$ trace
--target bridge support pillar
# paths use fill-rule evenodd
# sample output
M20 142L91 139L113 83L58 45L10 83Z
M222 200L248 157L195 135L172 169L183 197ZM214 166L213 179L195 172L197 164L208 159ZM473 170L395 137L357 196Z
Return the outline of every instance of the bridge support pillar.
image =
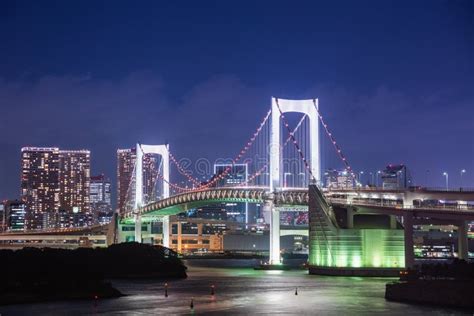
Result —
M169 248L170 246L170 229L169 231L170 225L170 216L164 216L162 220L162 245L165 247Z
M390 215L390 229L397 229L397 217L394 215Z
M349 206L348 208L347 206L347 227L348 229L352 229L354 226L354 212L353 208Z
M468 236L467 231L468 233L468 228L467 221L461 221L458 225L458 229L457 233L458 237L458 258L464 260L468 261Z
M413 268L414 266L414 253L413 230L413 213L410 211L405 211L403 216L404 222L404 240L405 264L405 268Z
M413 206L414 200L414 196L410 193L412 192L405 192L403 198L403 207L406 208L412 208Z
M177 252L180 253L182 252L182 222L178 221L177 224Z
M114 213L112 217L111 222L108 224L106 238L107 246L111 246L113 244L117 243L118 225L118 213Z
M142 224L141 215L137 214L135 216L135 239L134 237L135 242L141 243L142 241Z
M197 226L198 242L198 244L202 244L203 243L202 241L203 229L203 225L202 223L198 223Z
M273 265L274 264L281 264L280 251L280 211L276 208L274 206L273 200L266 200L264 204L264 212L269 212L270 216L270 234L269 257L269 263Z

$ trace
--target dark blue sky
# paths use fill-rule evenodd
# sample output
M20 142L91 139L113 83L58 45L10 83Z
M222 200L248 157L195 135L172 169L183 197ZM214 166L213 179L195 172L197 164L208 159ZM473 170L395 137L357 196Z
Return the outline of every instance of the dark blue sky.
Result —
M104 172L115 179L115 151L117 147L131 147L135 142L158 143L168 140L179 157L232 157L254 129L269 107L271 96L294 98L319 97L321 110L356 170L376 170L391 162L408 164L418 184L424 182L426 169L430 170L429 185L443 186L442 171L449 171L451 185L459 185L459 169L468 169L464 183L474 188L474 5L472 1L286 1L167 1L1 1L0 6L0 149L0 198L14 198L19 194L20 147L29 145L92 149L92 173Z

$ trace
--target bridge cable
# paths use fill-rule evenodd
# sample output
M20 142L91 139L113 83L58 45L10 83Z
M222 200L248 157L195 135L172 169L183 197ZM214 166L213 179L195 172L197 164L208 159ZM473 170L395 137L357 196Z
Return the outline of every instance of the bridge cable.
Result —
M271 114L271 110L269 110L263 120L260 124L256 131L244 147L234 159L232 159L232 165L239 161L252 145L266 123ZM198 190L204 188L208 188L219 180L223 179L230 171L232 168L232 166L229 166L220 174L213 179L208 181L206 184L199 183L198 187L194 189ZM172 162L179 168L179 169L185 170L179 164L179 163L169 151ZM185 176L191 181L197 181L196 179L189 175L189 173L185 172Z
M357 181L356 177L351 166L348 161L346 157L343 153L342 150L338 144L330 131L328 126L325 122L316 105L316 102L313 98L313 103L317 113L320 121L325 130L326 134L329 138L333 145L339 157L343 162L347 171L348 171L353 179L353 180Z
M239 186L248 184L248 183L264 171L264 169L268 167L268 162L254 174L249 177L247 181L240 183ZM306 113L300 120L294 129L293 132L294 133L299 129L303 122L306 116ZM285 148L290 141L292 137L288 137L283 145Z

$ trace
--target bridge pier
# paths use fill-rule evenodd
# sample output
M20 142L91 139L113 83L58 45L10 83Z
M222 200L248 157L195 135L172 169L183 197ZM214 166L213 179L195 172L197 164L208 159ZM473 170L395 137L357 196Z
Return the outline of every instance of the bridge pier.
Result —
M390 229L397 229L397 217L394 215L390 215Z
M170 216L164 216L162 220L162 245L165 247L169 248L170 246L170 229L169 231L170 223Z
M457 233L458 239L458 258L464 260L468 261L468 236L467 231L468 233L468 228L467 221L461 221L458 225L458 229Z
M142 223L141 216L140 214L136 214L135 217L135 239L134 237L135 242L141 243L142 241Z
M346 224L348 229L352 229L354 226L354 211L353 207L349 206L347 208L347 222Z
M414 197L412 193L410 192L405 192L404 194L403 203L403 207L406 208L412 208L414 204Z
M414 253L413 230L413 213L410 211L405 211L403 215L404 223L404 240L405 262L405 268L413 268L414 266Z
M281 263L280 252L280 213L278 209L274 207L273 199L267 199L264 204L264 212L269 212L270 216L270 235L269 264L273 265Z
M182 253L182 222L178 220L177 225L177 251L178 253Z

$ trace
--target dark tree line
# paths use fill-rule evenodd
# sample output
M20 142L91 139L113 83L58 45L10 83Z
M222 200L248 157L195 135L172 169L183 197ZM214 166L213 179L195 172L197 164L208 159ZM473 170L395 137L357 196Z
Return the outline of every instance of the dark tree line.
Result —
M2 280L0 287L10 287L15 284L19 286L49 284L66 284L80 283L86 280L101 280L109 278L173 278L186 277L186 268L175 252L165 247L133 243L123 243L104 248L81 248L74 250L43 248L26 248L19 250L0 250L0 268Z

